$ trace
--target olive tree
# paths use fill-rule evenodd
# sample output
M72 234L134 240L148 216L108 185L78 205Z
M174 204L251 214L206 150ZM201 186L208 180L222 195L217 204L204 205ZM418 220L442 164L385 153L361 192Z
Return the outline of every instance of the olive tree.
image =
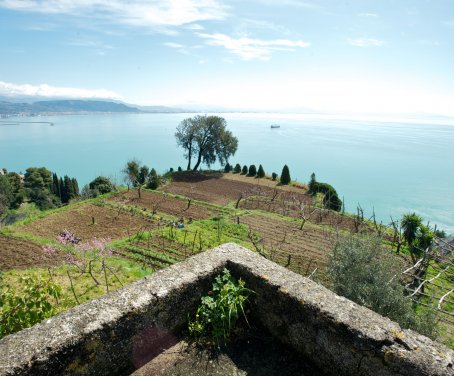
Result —
M238 140L230 131L226 130L227 124L224 118L216 116L204 116L198 115L191 118L184 119L177 128L175 135L178 145L182 147L186 152L184 156L188 159L187 169L191 170L192 158L195 157L196 161L193 170L196 171L202 162L209 166L217 161L223 164L227 162L229 157L234 155L238 147Z

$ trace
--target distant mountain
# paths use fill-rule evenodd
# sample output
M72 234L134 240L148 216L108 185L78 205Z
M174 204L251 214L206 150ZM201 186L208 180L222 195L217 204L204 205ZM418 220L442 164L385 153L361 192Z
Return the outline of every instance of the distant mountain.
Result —
M135 106L143 112L152 113L188 113L193 112L195 111L191 110L180 108L164 106Z
M135 107L125 105L125 104L110 101L92 100L52 100L48 101L39 101L32 103L16 103L4 101L0 101L0 114L11 115L26 115L39 114L62 113L140 113L142 111Z

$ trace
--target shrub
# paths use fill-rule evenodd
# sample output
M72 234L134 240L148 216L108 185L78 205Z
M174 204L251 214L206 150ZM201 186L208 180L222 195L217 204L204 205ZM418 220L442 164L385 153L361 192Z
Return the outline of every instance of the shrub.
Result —
M228 163L227 163L224 168L224 172L227 173L228 173L232 170L232 166Z
M259 168L257 172L257 176L258 178L262 178L265 177L265 172L261 164L260 163Z
M250 165L249 168L248 172L248 176L256 176L257 174L257 170L255 165Z
M289 169L287 165L283 165L285 166L283 167L280 179L280 183L284 185L288 185L290 182L291 181Z
M47 318L52 317L56 313L52 304L52 300L58 301L61 291L60 287L50 280L35 279L30 276L20 277L20 289L6 287L0 290L0 338L6 335L11 334L33 325Z
M396 258L381 247L381 239L377 237L360 237L351 235L347 237L340 238L336 244L333 253L329 258L328 269L333 281L333 289L336 293L367 307L382 315L387 317L399 323L402 327L414 329L432 338L437 337L436 317L425 312L416 313L410 298L406 296L404 287L396 276L400 275L402 265L396 264Z
M182 172L182 167L180 166L178 166L178 172Z
M245 306L252 291L246 288L244 283L241 279L237 282L235 278L231 276L229 270L224 269L223 274L216 277L210 295L202 297L201 302L196 312L194 321L190 320L188 325L190 334L197 337L206 336L211 337L219 344L221 339L226 342L239 318L242 317L247 321L245 310Z
M276 180L278 176L277 173L273 172L272 175L272 180L275 181Z
M111 192L115 190L115 186L108 177L100 176L99 176L89 183L89 189L93 191L97 191L99 194L103 194Z
M245 164L242 168L241 174L244 175L246 175L248 172L248 168Z
M241 165L238 163L237 163L234 168L234 173L240 173L241 171Z
M161 177L159 176L154 168L152 168L148 177L147 186L148 189L153 189L153 190L157 189L160 185L161 181Z

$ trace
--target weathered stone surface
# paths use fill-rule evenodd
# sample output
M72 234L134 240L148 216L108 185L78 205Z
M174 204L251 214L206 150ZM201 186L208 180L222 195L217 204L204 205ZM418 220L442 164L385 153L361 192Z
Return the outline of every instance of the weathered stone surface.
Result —
M186 322L188 313L195 310L201 295L210 289L213 277L227 265L235 276L243 278L256 293L253 298L252 317L278 339L314 362L329 375L454 375L454 351L409 330L401 330L398 324L333 293L322 286L273 263L235 244L225 244L161 271L101 298L93 300L26 330L0 340L0 375L39 375L78 374L108 375L128 374L155 356L155 350L170 347L174 340L172 333L178 332Z

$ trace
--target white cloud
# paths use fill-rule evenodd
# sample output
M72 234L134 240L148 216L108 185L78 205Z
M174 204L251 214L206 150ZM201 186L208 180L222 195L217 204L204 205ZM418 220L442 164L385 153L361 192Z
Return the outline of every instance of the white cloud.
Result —
M198 36L207 39L207 44L226 48L230 52L237 55L244 60L268 60L271 58L272 52L285 50L286 51L290 51L297 47L302 48L310 46L310 43L304 41L298 40L279 39L271 40L252 39L247 37L233 38L227 35L218 33L213 34L201 33L197 33Z
M68 98L91 99L121 99L120 95L114 92L104 89L98 89L92 90L88 89L64 87L57 87L45 84L36 85L24 84L16 84L0 81L0 95L15 97L13 96L35 96L49 98Z
M359 13L358 16L363 17L378 17L378 14L374 13Z
M370 38L357 38L355 39L349 39L349 43L354 46L361 47L377 46L381 46L384 45L384 41L376 39Z
M105 19L107 17L110 21L124 23L129 25L158 27L173 26L179 26L196 22L222 19L226 17L226 11L227 7L221 4L216 0L169 0L165 1L155 0L132 0L128 1L120 0L0 0L0 7L21 11L58 14L65 14L81 16L87 15L92 19L98 17Z
M163 44L163 45L168 47L177 49L185 47L182 45L177 43L171 42L166 42L164 43Z

